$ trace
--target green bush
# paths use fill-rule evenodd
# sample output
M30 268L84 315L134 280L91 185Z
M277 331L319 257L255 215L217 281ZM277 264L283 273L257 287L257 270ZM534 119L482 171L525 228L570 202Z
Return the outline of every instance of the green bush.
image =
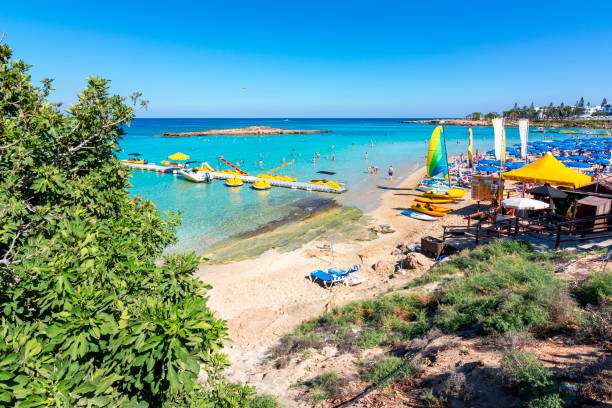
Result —
M598 272L594 273L579 286L577 290L577 297L582 305L593 304L597 304L608 298L612 297L612 271L606 271L602 272Z
M127 103L125 98L109 95L109 81L91 76L78 100L64 111L47 99L52 89L51 80L43 80L40 87L33 86L25 62L11 59L11 49L0 44L0 405L14 407L85 406L108 407L244 407L253 395L253 388L228 384L219 373L228 363L221 351L227 332L225 322L216 318L207 306L207 287L191 277L199 262L194 254L163 256L163 249L175 241L175 227L179 221L175 214L162 216L151 202L128 195L130 171L115 156L123 129L134 116L133 108L145 105L137 93ZM202 369L208 379L202 386L196 382Z
M500 367L502 378L507 385L516 390L521 395L529 398L533 398L548 390L553 383L552 378L552 373L540 363L540 362L533 354L514 349L506 352L503 357L500 363Z
M308 393L313 403L317 403L334 398L340 398L344 396L344 388L346 385L347 381L334 371L326 372L300 384L308 387Z
M527 408L563 408L563 400L558 394L554 393L550 393L530 400L527 404Z
M512 330L538 329L556 326L556 315L568 315L572 310L559 310L572 307L565 284L554 277L553 265L547 260L534 261L539 257L532 252L530 247L520 241L504 241L484 246L461 256L452 267L464 267L465 276L448 284L441 293L439 307L435 317L435 325L446 331L453 331L477 324L482 326L485 332L503 333Z
M362 377L366 381L374 383L379 383L392 373L399 369L400 370L393 379L394 381L398 381L412 374L413 370L407 363L405 359L397 356L386 356L379 360L366 365L367 367Z

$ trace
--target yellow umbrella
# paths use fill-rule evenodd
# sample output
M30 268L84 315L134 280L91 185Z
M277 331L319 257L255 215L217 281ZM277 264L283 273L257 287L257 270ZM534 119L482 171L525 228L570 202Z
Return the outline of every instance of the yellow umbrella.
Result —
M180 152L175 153L175 154L168 156L168 159L173 160L179 161L186 160L190 158L191 157Z

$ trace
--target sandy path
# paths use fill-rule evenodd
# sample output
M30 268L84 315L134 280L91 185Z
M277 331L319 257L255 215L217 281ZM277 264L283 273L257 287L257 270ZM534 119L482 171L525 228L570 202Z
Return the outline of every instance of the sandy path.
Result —
M228 373L231 379L255 385L261 390L279 395L286 393L289 383L285 384L283 379L267 377L257 369L267 349L301 322L321 314L328 308L351 301L375 296L393 287L399 287L424 271L417 271L391 279L372 270L371 266L379 260L395 258L390 253L398 244L420 242L420 237L427 235L441 236L442 225L465 224L461 216L450 214L438 222L424 222L400 215L400 210L409 207L416 193L413 189L424 176L424 168L409 175L397 185L382 194L378 208L368 213L374 220L372 224L389 224L396 232L389 234L382 234L375 241L334 244L332 257L317 248L328 242L312 242L297 250L287 253L267 252L258 258L225 265L201 265L195 276L212 285L209 304L218 316L228 321L232 342L225 348L233 363ZM339 285L328 291L306 279L310 271L333 266L347 267L354 264L363 262L364 266L360 274L368 279L366 283L350 288ZM469 205L469 200L453 207Z

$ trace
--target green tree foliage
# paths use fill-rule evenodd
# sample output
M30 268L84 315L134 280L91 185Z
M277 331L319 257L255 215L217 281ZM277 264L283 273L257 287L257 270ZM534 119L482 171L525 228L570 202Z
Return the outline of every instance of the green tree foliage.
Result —
M226 384L219 373L228 363L220 351L227 334L225 323L215 317L206 304L206 286L191 277L198 264L194 254L162 256L162 249L175 240L176 214L162 216L149 201L128 196L129 171L116 160L117 143L133 116L134 108L146 105L137 93L128 99L108 94L108 80L90 77L77 102L63 112L47 99L52 88L51 80L43 80L41 86L34 86L28 73L29 66L19 60L12 60L10 47L0 44L0 407L66 407L79 406L112 407L182 407L245 406L253 395L250 388ZM200 374L205 377L204 387L195 382Z
M497 112L490 112L485 115L485 119L490 120L497 118L500 116Z

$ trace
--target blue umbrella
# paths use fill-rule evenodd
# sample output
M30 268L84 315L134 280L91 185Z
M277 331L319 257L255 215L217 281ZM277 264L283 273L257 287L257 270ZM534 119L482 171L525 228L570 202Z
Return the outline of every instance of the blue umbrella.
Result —
M564 160L579 161L585 161L589 160L589 158L585 156L579 155L571 155L573 156L568 156L563 158Z
M499 168L492 166L483 165L482 166L478 166L474 169L477 171L488 172L495 172L499 171Z
M589 161L592 163L604 165L610 165L610 161L605 159L594 159Z
M490 150L485 153L489 155L494 155L495 153L495 151L494 150Z
M487 160L482 160L477 163L480 165L490 165L499 166L501 165L501 161L493 160L485 159Z
M584 168L588 168L593 167L589 164L584 162L576 161L572 161L568 162L565 162L564 164L569 167Z
M589 155L594 158L602 158L604 159L610 157L610 155L601 153L594 153Z
M510 170L512 170L520 168L526 165L525 164L524 162L510 162L506 164L506 168Z
M597 152L603 152L609 150L609 148L603 147L591 147L593 148L589 148L586 150Z

